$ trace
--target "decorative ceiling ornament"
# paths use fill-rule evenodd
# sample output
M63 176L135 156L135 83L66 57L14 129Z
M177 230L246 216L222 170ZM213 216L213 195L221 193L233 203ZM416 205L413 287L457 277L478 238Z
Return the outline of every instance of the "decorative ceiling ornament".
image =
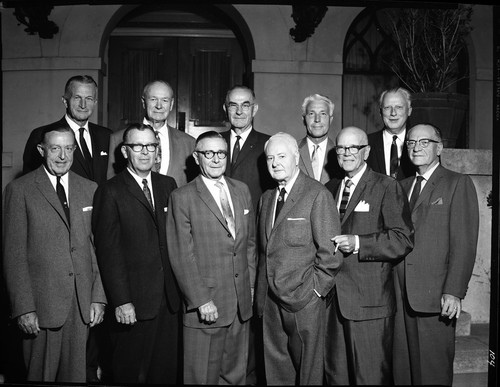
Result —
M48 17L53 7L48 5L39 5L35 6L16 6L15 8L14 15L20 24L23 24L28 27L24 29L29 35L33 35L37 33L42 39L51 39L59 30L58 26L52 21L48 20Z
M292 5L292 17L296 25L295 27L290 29L290 34L295 42L302 42L314 34L315 29L320 23L329 8L324 5Z

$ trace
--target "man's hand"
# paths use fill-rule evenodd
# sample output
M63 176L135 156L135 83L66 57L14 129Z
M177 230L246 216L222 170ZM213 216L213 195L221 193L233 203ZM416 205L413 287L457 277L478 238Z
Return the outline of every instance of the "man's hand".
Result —
M442 309L441 311L441 315L450 319L454 317L458 319L461 312L461 302L460 298L454 296L449 294L443 294L441 298L441 305Z
M126 303L115 308L115 313L116 321L123 324L132 325L136 323L137 322L134 305L131 303Z
M99 303L91 303L90 310L90 322L89 327L93 327L99 324L103 321L105 310L105 304Z
M213 302L212 300L207 303L199 307L198 309L200 313L201 320L206 322L209 324L214 323L218 319L218 315L217 308Z
M330 241L334 242L335 246L335 251L339 250L343 252L348 254L352 253L355 249L356 245L356 240L355 235L338 235L330 239L332 240Z
M29 335L33 335L37 336L40 331L38 319L36 312L30 312L25 314L18 317L17 319L17 323L20 329L25 333Z

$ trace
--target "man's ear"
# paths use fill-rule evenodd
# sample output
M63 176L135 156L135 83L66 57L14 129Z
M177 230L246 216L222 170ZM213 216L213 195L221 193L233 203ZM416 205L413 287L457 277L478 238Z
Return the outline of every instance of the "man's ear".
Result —
M201 165L199 163L199 155L195 150L192 155L197 165Z
M121 148L121 152L124 158L127 159L128 159L128 155L126 150L126 146L124 145L122 145Z
M258 106L259 107L257 103L255 103L253 107L253 112L252 117L256 117L255 116L258 110Z
M62 103L63 103L66 109L68 108L69 104L66 98L64 97L66 96L62 96L61 99L62 99Z
M37 144L37 149L41 156L44 157L45 155L45 150L41 144Z

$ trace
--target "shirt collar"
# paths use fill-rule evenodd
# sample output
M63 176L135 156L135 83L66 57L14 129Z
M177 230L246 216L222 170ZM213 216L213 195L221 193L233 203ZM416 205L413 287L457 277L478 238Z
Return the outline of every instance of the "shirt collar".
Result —
M300 170L298 167L293 177L289 180L287 184L283 185L278 185L277 189L279 194L279 191L283 188L285 188L287 194L289 194L300 172Z
M309 137L306 137L308 147L310 151L309 153L312 153L314 145L319 145L321 150L325 151L326 150L326 146L328 141L328 137L327 137L322 141L320 143L316 143L312 141Z
M140 186L141 187L143 186L142 181L144 178L137 175L131 168L127 166L127 170ZM151 170L145 178L147 180L149 188L150 187L152 187L151 172Z
M390 142L392 142L394 134L393 134L386 129L384 129L383 134L384 138ZM403 129L400 133L396 135L397 137L401 142L402 143L404 143L406 134L406 129Z
M364 165L358 173L352 177L350 177L346 176L344 179L344 185L347 180L347 179L351 180L354 185L357 185L367 168L367 166L366 161Z
M66 120L71 129L75 132L78 132L81 127L85 128L85 129L88 133L89 129L88 130L89 123L87 119L86 123L82 126L79 125L75 122L66 114L65 117Z
M429 179L436 169L440 164L439 162L431 168L427 170L424 174L420 175L421 176L427 181L429 180ZM416 176L419 176L418 172L417 171Z
M240 134L236 134L236 132L232 128L230 132L231 140L237 141L236 140L236 136L239 135L240 137L240 141L244 143L248 137L253 128L251 125L251 127Z
M164 123L164 125L157 129L154 129L152 122L148 121L146 117L144 117L143 120L143 124L151 126L153 129L154 130L163 133L161 134L168 133L168 125L166 120Z

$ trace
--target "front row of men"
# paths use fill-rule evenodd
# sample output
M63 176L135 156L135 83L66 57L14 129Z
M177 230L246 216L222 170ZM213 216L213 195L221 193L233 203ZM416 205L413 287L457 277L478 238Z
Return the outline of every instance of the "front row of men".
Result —
M4 197L4 272L12 306L12 314L29 339L23 342L29 381L85 382L85 344L89 327L102 322L105 304L110 304L114 383L245 384L252 303L263 320L265 374L268 384L393 384L393 365L396 384L452 384L455 324L473 267L478 233L478 208L474 186L469 177L444 169L438 162L443 147L440 132L430 124L413 126L405 135L409 158L417 168L417 176L401 181L372 171L366 162L370 152L366 132L352 126L339 131L334 149L345 178L330 180L325 186L299 170L300 152L295 138L282 132L272 136L264 146L268 169L278 187L266 191L259 199L256 228L252 198L248 185L224 175L228 152L227 141L217 132L203 133L196 141L193 155L201 174L191 182L177 189L175 179L151 172L157 159L158 140L150 125L133 124L124 132L121 153L127 161L127 169L98 187L69 171L76 146L72 129L47 127L38 148L45 165L7 185Z

